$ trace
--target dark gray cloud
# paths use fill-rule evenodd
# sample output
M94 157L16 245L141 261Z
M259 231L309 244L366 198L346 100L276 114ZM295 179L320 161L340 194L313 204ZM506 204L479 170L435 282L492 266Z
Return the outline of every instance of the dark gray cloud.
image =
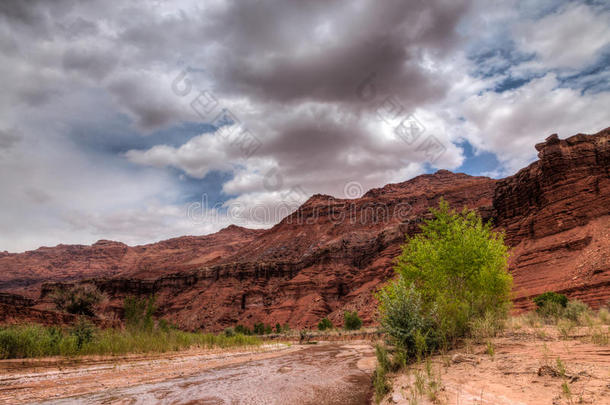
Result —
M19 131L14 129L9 130L0 130L0 149L9 149L16 145L23 138Z

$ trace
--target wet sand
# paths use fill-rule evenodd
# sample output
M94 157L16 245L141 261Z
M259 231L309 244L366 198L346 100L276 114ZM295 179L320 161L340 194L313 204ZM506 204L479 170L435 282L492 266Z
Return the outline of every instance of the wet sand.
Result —
M102 384L87 392L67 397L56 393L53 399L39 402L47 404L148 404L155 403L170 404L318 404L363 404L371 402L371 376L375 363L373 348L368 344L332 342L314 345L296 346L279 352L255 355L228 364L205 368L205 360L201 360L202 370L187 369L188 375L166 379L157 378L149 382L109 387ZM131 373L147 373L146 364L132 369ZM51 384L63 384L60 377L52 377ZM85 373L80 380L85 381L89 378ZM1 388L10 390L10 386Z

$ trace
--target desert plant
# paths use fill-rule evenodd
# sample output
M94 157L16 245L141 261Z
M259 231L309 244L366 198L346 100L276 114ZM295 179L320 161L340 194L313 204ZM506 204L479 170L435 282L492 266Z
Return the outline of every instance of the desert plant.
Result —
M475 341L479 343L488 338L495 337L504 327L504 318L498 317L496 313L492 312L486 312L484 316L472 320L470 324L470 335Z
M79 319L79 320L74 327L70 333L76 338L76 345L79 350L86 344L92 341L94 332L94 326L90 323L83 319Z
M332 323L329 319L325 317L326 318L321 319L319 323L318 324L318 330L322 331L333 328L333 324Z
M431 209L432 219L425 221L421 233L410 239L404 246L395 268L398 279L384 287L378 295L382 325L399 324L404 321L391 319L400 313L393 308L401 307L402 293L408 292L412 285L421 297L419 315L406 315L411 318L405 324L412 325L423 321L424 325L419 332L427 340L429 351L452 342L468 333L473 320L491 313L498 317L505 317L509 308L512 279L507 270L507 248L504 243L502 234L493 232L489 223L485 224L475 212L466 209L460 213L450 209L447 203L441 200L438 209ZM397 334L389 327L387 333L398 340L403 340L404 333ZM417 301L414 295L411 300Z
M275 332L278 334L282 333L282 328L280 324L281 323L276 323L275 328Z
M493 358L495 355L495 346L492 341L487 341L486 344L486 352L489 356Z
M156 309L154 304L156 299L152 296L147 298L129 297L124 298L123 308L125 323L128 329L135 330L143 330L152 331L154 327L154 322L153 315Z
M159 330L129 330L111 329L99 330L84 320L71 327L63 330L57 327L46 327L38 325L14 325L6 327L0 327L0 358L25 358L60 355L67 356L103 354L117 355L129 353L163 352L184 349L192 346L221 348L237 346L257 345L261 343L256 337L237 335L228 337L223 334L217 335L186 332L171 328L166 332Z
M101 302L106 297L92 284L84 284L70 287L58 289L52 294L52 298L57 308L58 309L73 314L90 316L94 316L94 312L95 306Z
M417 291L413 283L409 285L400 275L398 280L379 291L377 298L381 304L380 308L383 315L380 321L382 327L394 344L404 349L410 357L417 355L417 339L424 339L426 347L435 347L439 345L438 336L434 331L436 313L424 313L421 293Z
M591 310L589 306L583 302L578 300L570 300L567 304L563 316L570 320L574 322L580 322L584 314L587 314L591 312Z
M604 324L610 324L610 311L607 307L603 307L599 309L598 314L599 320Z
M344 328L347 330L356 330L360 329L362 325L362 321L358 315L359 314L355 311L351 312L349 311L345 311L344 316Z
M575 322L570 319L562 319L557 322L557 329L560 335L561 339L565 340L569 339L571 333L575 326Z
M253 326L253 333L256 335L261 335L265 334L265 325L261 322L257 323L256 322Z
M375 400L378 404L389 391L390 387L387 381L386 372L381 366L377 365L373 373L373 384L375 391Z
M533 300L536 305L538 310L540 310L552 303L556 304L563 308L567 306L568 302L568 298L563 294L556 293L556 292L549 291L535 297Z
M252 331L247 327L243 325L239 324L235 326L235 333L238 334L247 335L251 335L252 333Z
M590 334L592 343L602 346L608 346L610 343L610 332L605 331L601 328L600 327L596 327L591 329Z

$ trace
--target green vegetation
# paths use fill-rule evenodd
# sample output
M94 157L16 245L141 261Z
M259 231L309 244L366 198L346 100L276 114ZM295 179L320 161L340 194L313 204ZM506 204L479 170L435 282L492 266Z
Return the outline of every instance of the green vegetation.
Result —
M329 329L333 329L334 327L332 323L329 319L325 317L326 318L321 319L319 323L318 324L318 330L323 331Z
M159 328L149 331L145 331L110 329L98 329L85 322L81 322L71 328L46 327L38 325L17 325L0 327L0 359L11 358L22 358L52 356L101 355L120 355L130 353L162 352L175 351L192 347L210 348L214 347L227 348L237 346L259 345L261 341L256 338L239 334L230 337L219 335L185 332L173 329L164 331Z
M128 297L124 300L124 314L125 324L128 329L137 330L142 330L151 331L154 327L154 322L153 315L156 309L154 305L155 300L152 296L147 299Z
M563 294L552 292L549 291L537 296L533 300L537 307L541 308L550 303L558 303L561 307L565 308L568 302L568 298Z
M536 313L544 323L555 323L564 330L569 329L568 320L574 326L582 324L590 323L590 319L593 314L591 308L586 304L578 300L569 300L565 295L552 292L546 292L532 299L537 306Z
M446 202L441 201L438 209L431 209L433 217L422 226L422 233L409 240L404 246L395 268L398 278L381 289L376 296L380 303L381 325L393 342L405 350L410 357L421 357L435 350L453 345L457 339L468 335L477 324L477 319L492 319L488 323L498 324L497 319L505 318L509 309L512 278L507 270L507 249L503 241L503 235L492 231L490 224L485 224L475 212L466 209L460 213L450 209Z
M239 333L224 333L219 335L187 332L178 330L162 319L155 323L153 316L155 311L154 298L140 299L129 297L124 302L126 329L99 329L82 318L71 328L47 327L36 325L16 325L0 327L0 358L23 358L48 356L105 355L118 355L130 353L164 352L181 350L193 347L210 348L214 347L225 348L239 346L259 345L261 341L257 338Z
M345 311L344 316L344 328L347 330L357 330L361 328L362 326L362 321L358 315L359 314L355 311L351 312L349 311Z
M378 404L384 396L388 393L391 388L387 380L386 374L390 370L391 364L388 355L387 350L383 346L378 344L376 348L377 365L374 371L373 376L373 384L375 391L375 399Z
M245 335L252 335L252 331L247 327L243 325L239 324L237 326L236 324L234 331L236 332L234 333Z
M72 314L93 316L95 306L104 300L105 296L92 284L87 284L83 285L78 285L68 289L58 289L53 293L52 298L57 308L58 309Z

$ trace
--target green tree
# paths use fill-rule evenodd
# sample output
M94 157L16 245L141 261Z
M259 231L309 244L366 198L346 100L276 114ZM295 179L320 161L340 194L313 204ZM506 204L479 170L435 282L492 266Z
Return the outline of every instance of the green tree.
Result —
M347 330L356 330L360 329L362 325L362 321L358 315L359 314L355 311L351 312L349 311L345 311L344 316L344 328Z
M380 305L381 325L401 345L412 346L418 336L424 338L426 347L431 350L442 344L450 344L457 338L466 334L472 320L491 312L496 316L505 316L510 306L510 294L512 279L507 270L508 253L501 233L492 232L490 223L484 223L474 211L466 209L459 213L451 209L443 199L437 209L431 209L432 219L426 220L419 234L408 240L403 247L395 268L398 278L381 289L377 295Z
M325 317L326 318L321 319L318 324L318 329L321 331L334 328L332 323L329 319Z

